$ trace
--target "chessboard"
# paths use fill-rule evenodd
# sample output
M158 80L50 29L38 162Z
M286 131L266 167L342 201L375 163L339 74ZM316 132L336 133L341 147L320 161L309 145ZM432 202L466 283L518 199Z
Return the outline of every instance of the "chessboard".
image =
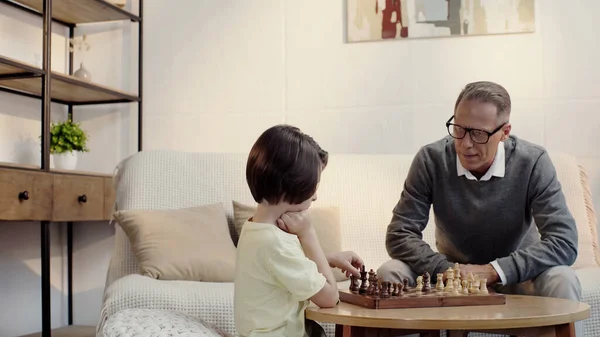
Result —
M372 309L413 308L488 305L502 305L506 303L506 295L495 292L486 286L487 280L469 273L466 279L460 280L460 270L457 263L454 268L450 268L444 273L437 273L437 283L432 286L428 271L416 278L416 285L410 285L406 278L400 283L394 283L380 279L372 269L367 273L363 265L361 269L360 286L358 278L351 276L349 289L339 290L340 301Z

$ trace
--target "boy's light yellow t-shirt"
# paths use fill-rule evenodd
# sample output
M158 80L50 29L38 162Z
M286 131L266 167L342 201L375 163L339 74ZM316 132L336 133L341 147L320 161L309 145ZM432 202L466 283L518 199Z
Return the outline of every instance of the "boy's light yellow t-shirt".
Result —
M327 279L319 272L315 263L307 258L296 235L286 233L275 225L247 221L243 226L238 243L237 250L234 301L234 310L236 329L241 336L273 336L300 337L304 336L304 313L310 298L323 288Z

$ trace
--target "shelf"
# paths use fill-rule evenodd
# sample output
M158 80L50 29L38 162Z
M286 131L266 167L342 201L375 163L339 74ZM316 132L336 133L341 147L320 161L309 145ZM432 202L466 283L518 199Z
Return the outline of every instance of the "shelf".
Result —
M51 330L51 336L54 337L95 337L96 333L96 326L79 326L71 325L73 326L68 326ZM36 333L25 335L19 337L41 337L41 332Z
M52 0L52 16L54 21L69 25L74 25L84 23L92 23L112 21L129 20L136 22L140 21L139 17L104 0ZM27 8L40 16L43 11L43 0L1 0L11 5L23 8Z
M26 164L16 163L4 162L0 162L0 168L13 168L17 169L36 170L40 170L41 168L40 166L36 165Z
M39 76L43 74L43 70L32 65L27 64L10 58L4 57L0 57L0 78L12 78L18 76Z
M84 81L74 77L56 72L52 72L51 79L51 98L53 102L76 105L114 103L133 102L139 101L138 97L134 95L104 86ZM41 98L42 82L40 75L43 71L30 65L4 57L0 57L0 88L5 88L2 90L32 97Z

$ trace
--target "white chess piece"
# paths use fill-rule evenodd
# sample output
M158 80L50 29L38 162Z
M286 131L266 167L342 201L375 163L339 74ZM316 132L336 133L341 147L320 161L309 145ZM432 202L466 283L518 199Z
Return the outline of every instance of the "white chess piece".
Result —
M488 293L487 284L487 279L483 278L485 279L480 279L480 292L486 294Z
M454 282L453 293L455 294L459 294L459 293L461 289L460 281L458 279L454 279L454 280L453 284Z

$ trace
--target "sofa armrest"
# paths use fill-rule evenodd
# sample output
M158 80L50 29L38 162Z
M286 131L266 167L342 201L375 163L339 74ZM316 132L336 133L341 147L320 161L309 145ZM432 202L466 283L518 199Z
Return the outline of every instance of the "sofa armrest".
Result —
M169 310L190 315L216 326L232 336L236 336L233 306L234 308L234 288L233 283L223 283L180 281L172 281L158 280L137 274L133 274L121 278L113 283L105 290L101 312L100 320L96 331L102 331L102 327L110 316L121 310L133 308L144 309L156 309Z

